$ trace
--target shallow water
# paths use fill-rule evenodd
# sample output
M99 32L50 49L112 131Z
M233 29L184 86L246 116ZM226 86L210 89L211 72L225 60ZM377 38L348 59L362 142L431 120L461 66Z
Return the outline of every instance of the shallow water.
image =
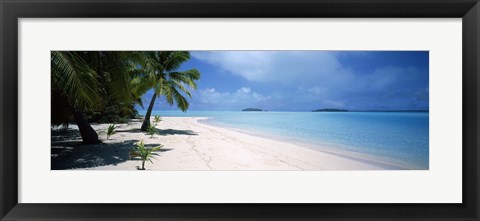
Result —
M237 129L258 135L272 137L304 143L313 148L328 147L335 150L352 152L374 156L394 162L412 169L428 169L429 163L429 112L275 112L207 111L190 111L186 113L174 111L153 111L152 115L171 116L209 117L206 123ZM140 111L140 115L146 113Z

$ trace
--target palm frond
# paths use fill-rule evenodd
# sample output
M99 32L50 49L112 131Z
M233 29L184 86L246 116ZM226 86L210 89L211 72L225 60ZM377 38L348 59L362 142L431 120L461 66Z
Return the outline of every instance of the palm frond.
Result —
M159 150L164 146L160 145L155 147L150 148L146 148L142 140L140 142L135 144L132 148L130 153L130 157L139 157L142 161L143 162L142 165L144 165L144 162L147 161L153 163L151 159L153 156L152 152L154 152ZM146 168L140 168L143 170Z
M111 126L110 124L108 128L107 129L107 141L110 137L110 136L114 135L116 133L115 128L116 130L116 127L113 123Z
M106 69L109 79L107 86L108 88L110 97L115 101L130 101L134 99L131 92L130 75L131 66L134 65L130 60L130 52L105 52L105 57L106 61L105 63Z
M180 68L181 64L189 60L190 58L190 53L187 51L169 51L167 52L162 52L164 53L166 57L164 63L164 67L165 71L169 72L174 71Z
M183 82L176 81L174 80L170 80L169 83L169 85L179 89L181 91L191 98L191 94L189 90L187 88Z
M97 83L96 72L75 52L53 51L51 52L52 88L56 88L67 96L69 104L78 108L82 108L94 106L97 103L99 95L98 91L96 87Z
M190 70L179 72L172 72L168 74L169 78L176 81L182 82L188 85L195 90L197 87L195 80L196 81L200 79L200 72L196 69L190 69Z
M169 88L169 95L174 99L177 104L177 107L181 110L185 112L188 109L189 105L189 104L185 97L172 85Z

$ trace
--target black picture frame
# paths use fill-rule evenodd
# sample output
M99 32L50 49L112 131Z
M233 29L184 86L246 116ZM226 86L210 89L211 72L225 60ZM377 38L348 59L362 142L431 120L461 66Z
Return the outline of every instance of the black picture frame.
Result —
M366 220L479 220L479 123L479 100L480 6L477 0L254 0L120 0L116 1L100 0L1 0L0 7L1 22L0 97L0 152L1 156L0 169L0 210L1 220L189 220L194 219L205 220ZM48 18L68 18L85 17L89 18L180 17L206 17L219 18L234 17L285 18L304 17L366 17L379 18L396 17L419 18L429 17L434 18L453 17L462 18L463 70L462 82L463 104L463 204L457 204L22 204L18 203L18 156L17 152L18 140L18 22L18 18Z

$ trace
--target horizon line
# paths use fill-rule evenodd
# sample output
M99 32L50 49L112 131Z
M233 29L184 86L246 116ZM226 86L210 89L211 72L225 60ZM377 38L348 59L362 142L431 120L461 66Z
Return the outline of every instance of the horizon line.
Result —
M367 110L369 109L362 110L358 110L338 109L343 111L334 111L336 110L330 111L326 110L322 111L308 110L270 110L252 111L232 110L188 110L184 112L193 111L228 111L249 112L429 112L429 109L398 109L378 110L373 109ZM175 112L182 112L184 111L178 110L151 110L154 111ZM147 110L139 109L141 110L135 109L138 111L145 111Z

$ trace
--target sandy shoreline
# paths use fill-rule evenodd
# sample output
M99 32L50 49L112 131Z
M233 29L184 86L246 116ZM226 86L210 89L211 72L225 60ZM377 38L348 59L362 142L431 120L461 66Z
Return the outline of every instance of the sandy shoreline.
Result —
M146 163L147 170L370 170L401 169L394 166L359 158L305 148L297 144L260 137L225 128L198 122L206 118L196 117L162 117L162 121L157 126L159 133L152 138L139 130L142 120L134 120L126 124L117 124L117 134L113 135L110 140L106 140L105 130L108 125L104 124L92 125L102 139L103 144L84 146L78 146L78 137L70 141L58 141L62 134L52 137L52 169L84 169L107 170L136 170L136 166L140 166L140 161L129 159L129 150L134 143L143 140L148 146L164 145L157 155L152 159L153 163Z

